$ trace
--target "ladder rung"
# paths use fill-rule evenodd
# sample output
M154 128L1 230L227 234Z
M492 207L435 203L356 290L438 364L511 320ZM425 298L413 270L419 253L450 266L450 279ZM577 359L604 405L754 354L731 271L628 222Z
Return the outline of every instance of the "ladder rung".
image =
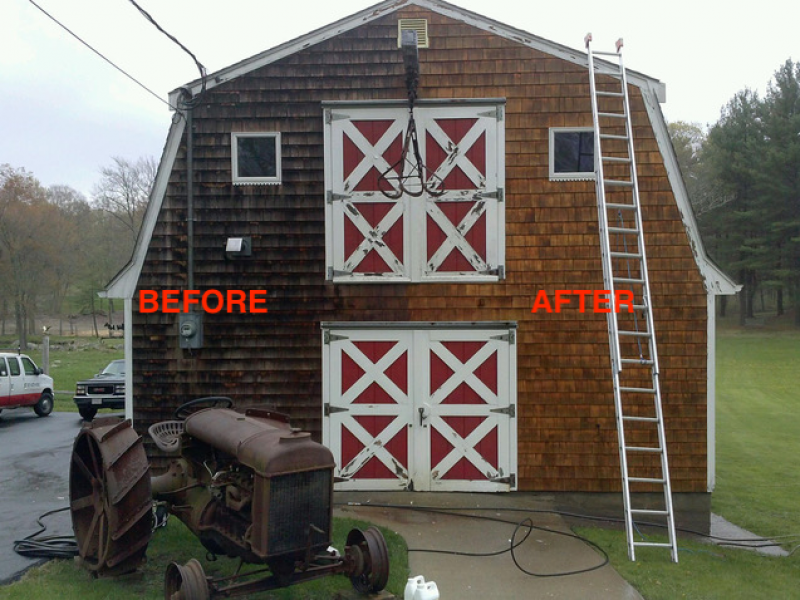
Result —
M613 258L624 258L641 259L642 255L637 253L623 252L616 252L612 251L609 255Z
M653 337L649 332L631 331L622 330L617 332L621 336L648 338Z
M658 423L659 421L657 417L651 417L629 416L623 416L622 419L627 421L640 422L647 422Z
M667 548L671 548L673 547L672 543L664 542L647 542L633 541L634 546L654 547Z
M623 97L625 93L619 92L595 91L597 96L616 97Z
M626 118L628 114L624 113L617 113L599 112L598 115L599 117L620 118Z
M609 233L633 234L637 235L640 233L638 229L627 228L617 227L608 227L607 229Z
M605 157L601 157L601 160L605 162L627 163L631 162L630 158L624 157L613 157L607 156Z
M649 388L624 387L619 387L620 391L626 392L639 393L649 393L651 394L655 393L655 389Z
M608 179L604 179L603 182L606 185L612 186L627 187L633 187L633 182L631 181L618 180Z
M644 279L628 278L616 277L612 279L614 283L619 283L640 284L638 285L644 284Z
M629 364L643 366L647 366L655 364L653 360L647 359L621 359L622 364Z
M632 513L642 514L657 515L665 516L670 514L668 510L652 509L636 509L632 508L628 510Z
M603 134L600 134L600 138L603 139L628 140L629 139L627 135L604 134Z
M592 54L596 56L610 56L619 57L619 53L614 52L602 51L593 51Z
M633 307L634 311L639 311L639 310L643 311L647 310L648 307L645 305L640 305L634 304Z
M628 482L641 483L665 484L665 479L652 478L638 477L629 477Z
M637 206L634 204L607 203L606 203L606 209L629 210L636 210Z
M654 453L661 453L662 449L659 447L646 447L626 446L625 449L628 452L633 452Z

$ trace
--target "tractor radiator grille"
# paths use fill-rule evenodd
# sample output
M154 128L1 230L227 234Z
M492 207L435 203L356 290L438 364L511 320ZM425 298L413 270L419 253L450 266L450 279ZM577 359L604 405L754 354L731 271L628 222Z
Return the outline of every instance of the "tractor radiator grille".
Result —
M269 479L268 523L268 555L276 555L296 551L305 551L311 530L311 545L325 547L330 544L331 532L331 511L332 469L324 469L276 476ZM322 531L323 534L311 529L310 524Z

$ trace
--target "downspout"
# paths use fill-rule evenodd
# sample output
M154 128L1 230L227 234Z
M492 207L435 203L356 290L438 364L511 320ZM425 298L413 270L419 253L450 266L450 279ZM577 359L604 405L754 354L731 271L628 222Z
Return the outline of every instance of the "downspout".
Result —
M184 88L184 102L187 130L187 164L186 168L187 184L187 290L194 290L194 223L193 190L193 116L194 100L190 91ZM191 304L188 310L193 310Z

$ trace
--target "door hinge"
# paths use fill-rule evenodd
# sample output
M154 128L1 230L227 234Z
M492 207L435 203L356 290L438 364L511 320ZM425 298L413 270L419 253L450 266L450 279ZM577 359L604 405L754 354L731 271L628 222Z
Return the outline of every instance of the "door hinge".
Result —
M345 340L350 339L346 336L340 335L332 333L328 330L325 330L323 336L323 340L326 345L330 344L331 342Z
M504 111L502 106L498 106L494 109L486 112L478 113L478 116L492 117L499 121L502 121L504 116Z
M328 267L327 272L327 280L331 281L337 277L350 276L354 274L350 271L335 270L333 267Z
M496 198L500 202L504 202L504 188L498 188L494 191L490 192L480 192L480 197L487 198Z
M503 414L507 415L512 418L516 418L515 408L515 404L509 404L507 407L494 409L490 409L490 412L499 414Z
M349 412L349 408L333 406L330 404L325 404L323 412L324 412L324 416L329 416L330 414L342 412Z
M335 201L343 200L348 198L348 196L344 194L335 193L329 189L326 193L326 202L331 205Z
M511 487L516 487L516 474L510 474L509 476L490 479L490 482L494 483L498 483L507 484Z
M478 272L481 275L495 275L501 280L505 278L505 270L503 265L482 271Z
M330 124L334 121L338 120L349 119L349 115L334 113L328 108L325 112L325 120L326 124Z
M490 339L508 342L510 344L514 344L516 340L516 336L515 331L511 330L506 334L496 336L492 336Z

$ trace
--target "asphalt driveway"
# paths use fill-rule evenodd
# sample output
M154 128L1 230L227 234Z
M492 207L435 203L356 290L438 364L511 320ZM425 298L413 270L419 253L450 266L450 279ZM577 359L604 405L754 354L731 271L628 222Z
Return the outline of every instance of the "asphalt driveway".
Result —
M53 413L47 418L38 418L30 408L9 410L0 412L0 584L7 583L43 560L22 557L13 551L13 542L39 530L36 519L45 512L67 506L69 466L73 441L81 427L81 419L77 413ZM46 518L47 531L45 535L72 535L69 512L65 511Z

